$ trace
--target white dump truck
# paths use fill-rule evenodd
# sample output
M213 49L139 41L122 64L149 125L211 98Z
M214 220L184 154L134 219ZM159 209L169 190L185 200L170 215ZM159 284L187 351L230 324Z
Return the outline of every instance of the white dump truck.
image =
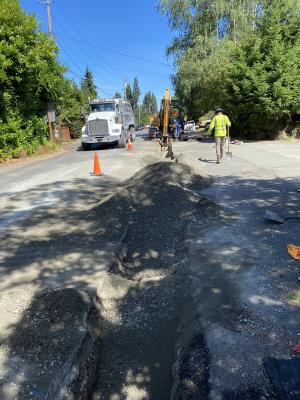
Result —
M81 141L83 150L90 150L92 144L98 143L110 143L115 144L121 147L125 147L130 137L131 142L135 139L135 123L134 114L130 102L120 99L95 99L89 103L90 108L90 112L87 118L85 126L82 129Z

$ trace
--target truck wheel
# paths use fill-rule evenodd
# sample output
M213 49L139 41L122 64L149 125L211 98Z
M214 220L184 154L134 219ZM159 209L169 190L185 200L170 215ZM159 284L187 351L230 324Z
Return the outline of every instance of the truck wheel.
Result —
M91 149L91 145L88 143L82 143L82 150L85 151L89 151Z

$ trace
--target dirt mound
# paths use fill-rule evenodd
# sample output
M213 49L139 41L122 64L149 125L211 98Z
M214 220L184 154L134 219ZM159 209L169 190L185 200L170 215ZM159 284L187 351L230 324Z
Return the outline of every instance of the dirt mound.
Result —
M195 308L189 292L189 273L186 258L186 233L193 225L205 224L219 212L219 208L211 201L201 195L200 191L211 183L211 179L192 163L177 163L164 161L149 165L129 179L115 196L107 199L96 207L95 212L102 217L102 222L117 215L123 224L124 234L115 262L105 276L102 287L97 291L102 309L103 329L103 341L98 383L92 400L113 398L137 400L170 398L173 382L172 371L175 360L175 349L178 338L177 331L182 312L187 308Z
M133 187L140 188L144 186L146 181L147 183L144 189L152 189L159 188L166 185L172 185L184 187L193 190L202 190L207 187L212 183L212 179L201 169L197 161L183 156L182 162L163 161L149 165L138 172L128 181L126 185L128 188Z
M127 278L138 280L142 277L156 275L159 269L162 274L166 268L170 268L174 262L177 250L184 240L184 231L191 224L200 222L215 214L218 209L215 204L201 195L200 191L205 188L211 183L211 179L205 174L201 174L201 169L191 163L185 164L164 161L148 165L127 181L124 185L116 194L97 205L94 211L95 217L101 218L101 228L112 232L116 229L122 229L126 233L123 244L126 249L126 256L121 260L122 268L111 270Z
M94 234L104 233L112 239L117 236L124 236L123 244L126 249L126 255L122 263L122 267L115 271L130 279L140 279L142 274L152 275L157 273L158 268L162 274L164 269L172 265L176 256L176 250L184 240L184 231L190 224L195 223L214 215L218 209L214 203L201 195L200 191L211 184L211 179L207 174L203 173L197 163L186 159L187 163L179 163L164 161L148 165L131 178L114 194L104 199L90 212L90 220L101 219L101 227Z

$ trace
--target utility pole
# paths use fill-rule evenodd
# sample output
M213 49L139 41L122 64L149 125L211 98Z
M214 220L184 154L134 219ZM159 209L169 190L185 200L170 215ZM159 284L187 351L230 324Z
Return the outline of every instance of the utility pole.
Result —
M50 38L53 38L52 23L51 13L50 0L46 0L47 13L48 21L48 33Z
M43 0L43 2L46 6L47 11L48 27L48 34L51 39L53 39L52 21L51 12L51 6L50 8L51 2L53 0L45 0L45 3ZM51 104L49 100L47 102L47 115L48 125L49 137L51 141L53 139L52 120L52 115Z
M140 119L141 115L140 108L140 102L138 102L138 123L140 126Z
M127 100L127 95L126 91L127 85L126 77L124 75L123 79L124 87L124 100Z

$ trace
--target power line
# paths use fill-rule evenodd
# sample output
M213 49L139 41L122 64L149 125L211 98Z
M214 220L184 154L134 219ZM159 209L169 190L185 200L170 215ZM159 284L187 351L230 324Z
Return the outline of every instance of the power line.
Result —
M153 71L141 71L126 69L126 71L132 72L136 74L142 74L161 75L169 75L170 73L171 72ZM102 68L102 65L95 64L95 61L83 47L76 43L76 45L80 51L86 55L92 62L91 67L96 68ZM56 24L66 33L64 34L68 34L67 30L66 30L61 23L57 20L56 19ZM104 78L102 74L102 79L106 81L106 82L110 84L114 84L105 77Z
M91 47L93 47L118 55L125 57L142 61L150 63L163 65L166 66L171 67L171 65L167 63L164 63L156 61L138 57L131 55L123 53L118 52L113 50L107 49L91 43L85 42L81 40L75 38L71 38L71 39Z
M83 75L84 73L82 69L74 60L66 50L63 45L62 45L60 41L57 40L58 43L61 48L67 56L71 61L77 68Z
M120 91L121 90L109 90L109 91L102 88L98 88L100 89L100 93L102 92L108 95L109 96L113 96L110 94L114 93L113 94Z
M94 61L87 52L83 49L82 48L82 47L76 44L76 45L81 51L82 52L92 61L93 64L95 61L95 59ZM56 20L56 24L67 34L67 32L65 28ZM108 83L114 85L114 83L110 81L105 77L104 78L103 74L101 79L105 80ZM96 66L100 68L102 67L98 66ZM61 42L61 39L60 40Z
M83 78L84 77L80 76L79 75L68 68L68 71L67 72L72 74L82 80Z
M154 71L147 71L135 70L127 69L127 67L125 71L132 72L136 74L145 74L162 75L170 75L170 72Z
M106 94L111 97L113 96L110 94L117 92L119 92L123 89L114 89L108 90L110 89L104 89L101 87L95 87L100 90L100 94L102 92ZM82 77L78 75L78 74L73 71L69 69L68 70L67 72L70 73L75 76L81 79L82 79Z
M66 16L62 7L60 3L59 5L59 9L60 7L61 14L64 18L67 21L74 31L75 32L74 26L76 28L76 32L77 34L80 33L81 35L82 36L86 38L86 36L81 30L76 23L70 19ZM119 75L123 77L124 75L124 74L115 68L109 63L105 60L103 56L98 52L99 55L103 62L113 71Z
M113 88L109 90L110 89L104 89L101 87L96 87L101 91L99 92L103 92L109 95L114 92L120 91L122 90L118 88L118 89ZM64 47L63 47L60 42L60 46L73 63L75 64L80 71L82 71L81 69L71 56L67 53ZM83 78L73 71L69 69L68 70L67 72L69 72L75 76L82 80Z

